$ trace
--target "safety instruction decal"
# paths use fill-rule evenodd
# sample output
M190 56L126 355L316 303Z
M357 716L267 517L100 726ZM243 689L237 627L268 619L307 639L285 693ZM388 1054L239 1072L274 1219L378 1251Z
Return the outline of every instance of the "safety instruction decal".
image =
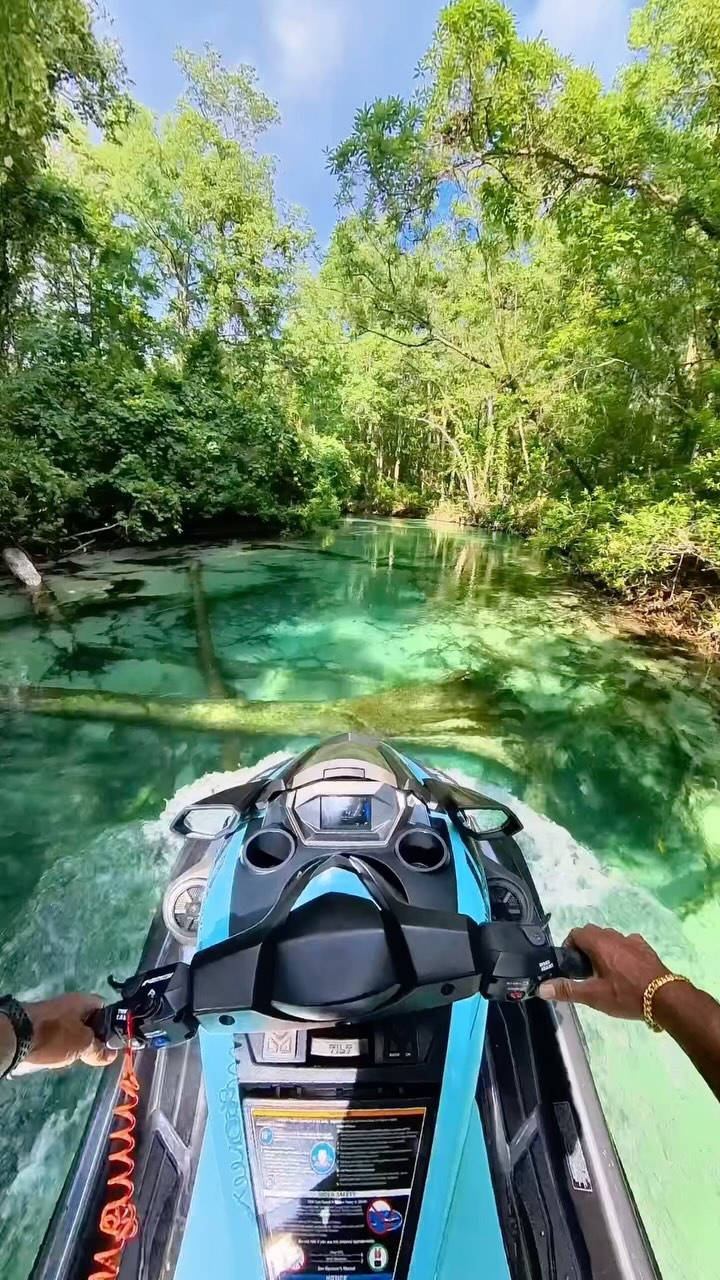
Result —
M398 1269L427 1115L426 1105L398 1106L246 1100L244 1105L254 1190L268 1280L288 1280L296 1275L304 1280L373 1280L377 1276L401 1280Z

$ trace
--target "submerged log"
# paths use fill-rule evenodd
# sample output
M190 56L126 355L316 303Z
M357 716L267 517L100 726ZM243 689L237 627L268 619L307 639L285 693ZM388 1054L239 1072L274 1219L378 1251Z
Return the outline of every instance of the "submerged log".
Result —
M331 702L240 702L232 700L191 700L50 687L28 687L0 690L0 708L63 718L139 724L194 732L326 736L347 732L371 733L380 737L432 742L439 746L461 746L505 764L512 764L507 750L492 730L496 713L469 680L459 675L431 686L403 686L376 694Z
M198 648L198 661L204 678L207 694L214 699L234 699L239 696L224 678L214 644L210 615L203 585L203 568L200 561L194 561L188 571L192 591L195 626ZM228 737L223 741L220 764L223 770L230 770L237 766L239 752L236 738Z

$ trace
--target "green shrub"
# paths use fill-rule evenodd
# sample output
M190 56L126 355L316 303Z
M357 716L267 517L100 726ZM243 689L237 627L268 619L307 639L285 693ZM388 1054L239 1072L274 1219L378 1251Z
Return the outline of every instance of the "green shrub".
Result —
M43 455L31 441L22 440L5 433L0 438L0 530L4 539L22 544L51 545L63 539L81 507L84 490L82 482L73 478Z
M405 516L421 517L427 514L432 504L431 496L402 483L397 483L379 474L363 493L360 503L362 511L381 516Z
M359 475L347 447L339 440L333 437L314 433L304 434L304 440L318 484L325 481L343 509L357 492L359 485Z
M630 491L627 486L612 495L602 490L573 503L566 499L549 502L542 513L537 540L544 549L563 553L578 570L595 578L615 590L630 591L642 585L671 578L686 559L720 568L720 515L714 506L693 501L692 497L678 496L654 501L647 499L633 509L622 509L623 500L628 501Z
M332 489L327 479L323 476L318 482L311 496L307 502L294 509L292 515L293 523L301 530L310 530L329 526L337 523L342 514L342 507L339 499Z
M296 429L271 391L261 385L242 391L225 374L217 345L196 341L184 369L162 363L146 370L76 345L65 346L62 360L40 359L34 368L0 382L0 417L4 433L0 443L0 524L5 538L53 549L75 532L110 524L129 540L150 541L213 521L251 520L263 526L304 528L337 520L357 487L357 476L347 449L337 440Z

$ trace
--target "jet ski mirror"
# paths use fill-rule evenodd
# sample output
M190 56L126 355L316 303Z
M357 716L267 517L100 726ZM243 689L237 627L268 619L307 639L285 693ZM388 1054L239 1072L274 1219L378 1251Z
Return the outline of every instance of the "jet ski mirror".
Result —
M190 807L181 813L172 824L172 829L178 834L201 840L212 840L232 834L240 824L241 816L235 808L229 805L199 805Z
M522 825L512 810L494 799L454 783L443 777L429 777L425 782L425 787L433 799L449 812L454 822L467 836L488 839L514 835L522 830Z
M506 821L505 811L497 809L481 808L479 809L466 809L461 811L461 816L464 821L465 826L480 837L484 838L495 835L504 831L504 825Z

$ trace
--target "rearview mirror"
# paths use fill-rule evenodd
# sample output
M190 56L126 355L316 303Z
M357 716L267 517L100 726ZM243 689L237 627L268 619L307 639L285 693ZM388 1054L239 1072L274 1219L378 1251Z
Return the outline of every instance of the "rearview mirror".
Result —
M462 811L460 815L467 827L474 833L481 837L506 831L507 815L502 809L472 809Z
M429 777L424 784L436 800L450 811L453 820L471 836L486 838L515 835L522 830L522 824L512 810L501 802L458 784L442 776L437 778Z
M172 829L178 834L201 840L211 840L232 834L240 824L240 815L234 807L227 805L197 805L187 809L172 823Z

